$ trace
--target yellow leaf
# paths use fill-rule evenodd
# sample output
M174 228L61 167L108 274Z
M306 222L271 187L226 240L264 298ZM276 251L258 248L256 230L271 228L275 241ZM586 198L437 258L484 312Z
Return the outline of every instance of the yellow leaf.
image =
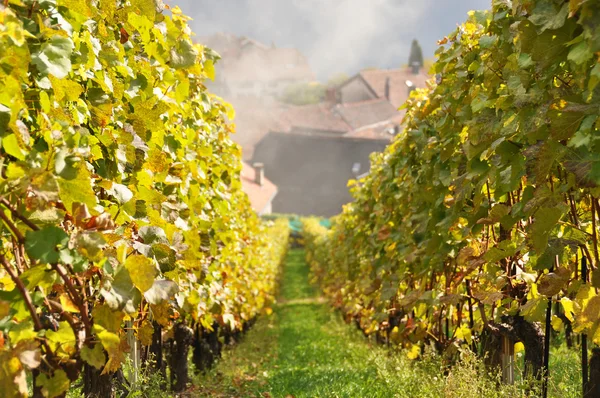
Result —
M561 331L563 327L563 322L560 318L553 314L551 324L553 329L556 331Z
M121 328L123 317L123 313L119 311L113 311L106 303L101 305L97 306L93 309L92 314L95 326L97 325L108 331L113 333L117 333Z
M95 344L93 348L87 347L89 346L84 346L81 351L81 357L85 362L99 370L105 365L106 361L106 356L104 352L102 344Z
M86 1L87 0L59 0L58 5L66 8L70 11L78 13L87 17L91 16L91 13Z
M18 139L15 134L11 134L6 136L2 140L2 145L6 153L20 160L25 160L26 153L21 147Z
M207 76L208 77L212 80L214 81L215 79L215 69L214 64L212 60L207 60L204 64L204 70Z
M76 352L76 346L77 342L75 334L69 323L65 321L59 323L59 329L55 332L51 330L46 331L46 338L50 347L55 353L68 358Z
M125 262L125 266L129 272L133 284L143 293L151 288L158 273L158 271L152 260L142 255L130 255Z
M409 359L414 360L418 358L421 350L419 345L412 345L411 349L407 351L407 356Z
M141 344L145 346L148 346L152 344L152 338L154 331L152 325L149 321L145 321L142 325L142 326L137 329L137 337Z
M72 179L58 178L59 192L59 196L67 211L71 212L73 208L73 204L79 202L87 205L91 211L96 205L96 197L92 189L91 176L84 164L78 164L76 177Z
M574 308L573 307L573 303L569 298L565 297L562 297L560 301L563 308L564 313L567 318L572 322L574 321L574 317L573 312Z
M80 97L83 92L83 87L75 81L67 79L59 79L51 75L50 74L49 78L51 82L54 93L54 99L59 102L63 101L65 99L68 101L77 101Z
M525 348L523 343L522 342L518 342L514 344L514 352L515 354L521 352L523 352Z
M168 302L163 302L157 305L151 305L152 314L157 323L164 327L168 327L170 323L170 308Z
M60 297L60 303L63 309L64 310L68 312L77 313L79 312L79 310L72 301L66 294L62 294Z

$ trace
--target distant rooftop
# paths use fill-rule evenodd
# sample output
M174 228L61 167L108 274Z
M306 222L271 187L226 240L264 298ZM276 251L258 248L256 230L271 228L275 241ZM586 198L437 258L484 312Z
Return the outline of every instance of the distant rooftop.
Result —
M263 182L261 186L256 180L256 172L254 167L245 162L242 163L241 179L243 190L248 196L253 209L260 214L267 207L277 194L278 189L272 182L265 177L262 180Z

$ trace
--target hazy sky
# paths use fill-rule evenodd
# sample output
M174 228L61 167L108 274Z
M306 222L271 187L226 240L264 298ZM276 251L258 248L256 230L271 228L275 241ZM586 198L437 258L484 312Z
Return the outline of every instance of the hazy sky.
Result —
M491 0L164 0L168 5L179 5L185 13L195 19L190 24L197 35L202 36L220 32L227 32L254 38L267 44L275 43L277 47L296 47L308 56L312 67L319 77L323 79L340 72L353 73L364 67L396 67L407 62L410 43L414 37L421 43L425 57L433 56L437 41L454 30L458 24L464 21L469 10L490 8Z

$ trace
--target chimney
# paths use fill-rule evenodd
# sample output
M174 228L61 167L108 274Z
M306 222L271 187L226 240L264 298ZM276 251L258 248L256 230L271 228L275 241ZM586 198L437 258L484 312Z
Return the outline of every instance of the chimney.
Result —
M325 101L332 104L336 104L340 101L338 101L337 91L336 89L332 87L327 89L325 95Z
M418 75L420 72L420 70L421 66L419 62L413 62L411 66L412 70L412 72L414 75Z
M385 97L389 102L390 98L390 79L391 78L387 77L385 83Z
M255 177L254 182L260 186L263 186L264 182L264 164L262 163L255 163L254 162L253 167L255 171Z

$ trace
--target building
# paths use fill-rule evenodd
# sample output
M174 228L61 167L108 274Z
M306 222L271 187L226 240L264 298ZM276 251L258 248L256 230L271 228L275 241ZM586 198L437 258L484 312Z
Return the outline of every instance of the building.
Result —
M258 162L251 166L244 161L242 164L241 179L243 191L248 195L252 208L260 215L270 214L272 211L272 204L278 192L277 186L264 176L264 166Z
M406 100L415 87L425 87L427 77L419 67L390 70L375 70L363 71L328 92L327 101L319 104L300 106L281 106L277 114L277 123L253 146L252 161L263 163L266 167L266 174L278 187L279 192L273 203L273 211L280 213L292 213L303 215L331 216L340 213L343 205L352 199L347 186L348 180L358 178L370 170L370 153L383 151L394 135L398 134L403 115L398 109Z
M268 176L278 187L278 193L273 202L273 211L277 213L291 213L301 215L313 215L329 217L339 213L344 205L352 200L347 184L348 180L356 178L370 169L370 154L384 150L389 140L344 137L338 134L316 133L311 134L270 132L259 142L254 150L253 160L264 164Z
M217 94L229 100L240 97L279 97L289 85L297 83L306 83L316 80L306 57L299 50L292 48L278 48L273 45L269 46L252 39L223 33L219 33L202 39L202 43L218 52L222 58L216 65L216 78L214 83L209 83L209 88Z
M414 88L426 88L426 83L429 78L422 67L415 65L416 66L396 69L374 69L364 70L346 81L333 90L333 98L329 98L339 104L354 103L377 99L385 99L396 109L402 106L406 101Z

